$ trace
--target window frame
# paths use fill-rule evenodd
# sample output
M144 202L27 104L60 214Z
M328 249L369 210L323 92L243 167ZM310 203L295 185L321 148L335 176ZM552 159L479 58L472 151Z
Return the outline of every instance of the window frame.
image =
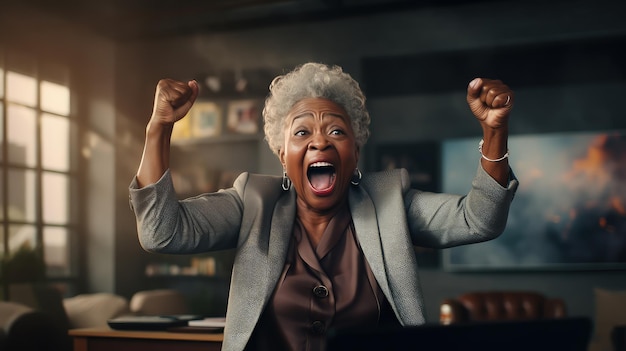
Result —
M49 229L60 228L66 232L64 257L67 267L56 272L52 271L52 267L46 265L46 280L50 282L54 281L67 284L66 289L76 289L80 273L78 232L81 226L79 213L83 199L79 194L81 189L80 159L79 155L80 147L80 124L73 107L75 97L71 79L71 71L68 66L46 61L32 55L0 46L0 83L2 88L0 98L1 137L0 184L2 191L0 202L2 221L2 242L0 242L0 257L9 257L14 253L11 247L10 227L18 225L32 225L35 229L35 237L34 250L46 261L45 231ZM23 74L35 80L36 98L35 106L26 106L35 112L35 166L15 163L9 160L9 132L7 128L9 123L9 106L18 104L9 101L8 72ZM44 168L43 151L44 134L43 120L49 116L66 118L69 137L68 144L68 166L66 170ZM35 215L34 220L19 220L9 217L10 193L11 180L8 173L15 170L35 172ZM66 223L45 221L44 204L44 177L49 174L61 175L67 184L66 212L68 217ZM69 106L67 115L42 109L42 82L49 82L68 87L68 101ZM31 63L30 71L21 67L22 61Z

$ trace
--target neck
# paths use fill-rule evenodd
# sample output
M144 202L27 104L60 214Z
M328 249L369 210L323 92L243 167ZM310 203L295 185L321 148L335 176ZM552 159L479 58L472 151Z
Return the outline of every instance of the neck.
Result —
M346 199L337 205L329 209L321 210L313 209L298 198L297 203L296 217L301 222L307 233L310 241L313 247L317 247L331 219L344 210L349 211L347 196Z

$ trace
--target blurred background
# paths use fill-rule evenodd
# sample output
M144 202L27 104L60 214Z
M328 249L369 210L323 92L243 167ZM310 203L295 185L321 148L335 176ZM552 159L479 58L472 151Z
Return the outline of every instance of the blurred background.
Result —
M191 294L200 312L222 311L225 303L232 255L229 251L195 257L147 254L138 246L134 217L128 206L128 186L138 166L156 84L160 78L195 79L202 85L200 103L177 128L171 165L181 197L228 186L242 170L281 175L281 165L265 144L259 113L272 78L310 60L340 65L363 85L372 119L372 137L362 152L361 170L372 171L391 166L412 167L415 183L441 191L440 144L458 138L479 138L481 131L465 104L466 84L477 75L502 79L516 91L516 106L510 122L511 135L621 131L626 129L623 100L626 92L626 61L622 52L626 39L626 4L619 0L537 1L486 0L405 1L401 0L263 0L163 1L147 0L0 1L0 109L2 148L0 254L8 261L20 250L33 251L45 259L44 279L58 285L69 296L84 292L111 292L129 297L138 290L166 287L178 288ZM428 320L437 321L440 300L479 287L486 289L529 289L564 298L572 315L593 315L593 288L626 289L626 272L620 264L608 267L479 269L460 272L448 269L440 252L418 250ZM528 157L529 149L511 149L511 160L521 153ZM388 161L408 149L409 160ZM466 174L467 187L474 174Z

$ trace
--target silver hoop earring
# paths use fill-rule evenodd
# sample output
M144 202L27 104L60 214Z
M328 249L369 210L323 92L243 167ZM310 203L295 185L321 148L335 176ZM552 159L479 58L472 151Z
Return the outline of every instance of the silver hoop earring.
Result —
M360 171L357 166L352 177L351 182L352 185L357 186L360 184L362 177L362 175Z
M291 181L288 177L286 171L283 171L283 175L282 182L281 186L284 191L288 191L290 189L291 185Z

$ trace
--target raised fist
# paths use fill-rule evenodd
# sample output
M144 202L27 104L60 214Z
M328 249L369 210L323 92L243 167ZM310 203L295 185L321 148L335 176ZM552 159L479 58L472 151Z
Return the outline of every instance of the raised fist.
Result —
M171 125L185 116L188 112L198 96L199 88L198 83L194 80L186 82L177 81L172 79L161 79L157 84L151 121L166 125Z
M495 80L483 78L476 78L469 83L467 91L467 101L470 108L475 117L479 120L482 126L497 129L508 126L508 118L514 103L514 94L512 90L500 80Z

